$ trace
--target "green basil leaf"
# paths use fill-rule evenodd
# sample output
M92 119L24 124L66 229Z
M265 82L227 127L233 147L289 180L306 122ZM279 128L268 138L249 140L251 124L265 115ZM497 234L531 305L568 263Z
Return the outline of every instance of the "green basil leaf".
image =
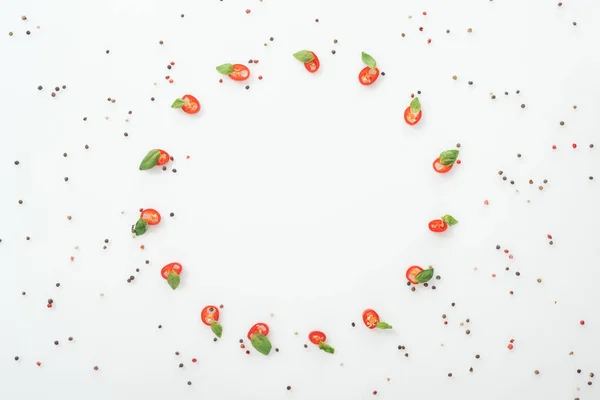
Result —
M378 322L376 326L377 328L382 329L392 329L392 326L388 324L385 322Z
M458 222L454 217L448 214L447 214L442 217L442 219L443 221L450 226L456 225Z
M147 221L141 218L136 222L135 226L134 231L137 237L138 236L142 235L146 232L148 225Z
M362 52L362 59L363 63L370 67L370 68L374 69L377 67L376 62L374 58L368 54L364 52Z
M427 282L432 279L434 273L434 269L433 268L429 268L419 272L415 277L414 280L419 283L423 283Z
M421 104L419 99L417 98L419 97L415 97L411 102L410 105L411 113L414 114L418 114L421 110Z
M320 342L319 347L319 349L325 351L326 353L333 354L335 353L335 349L327 344L323 342Z
M179 286L180 282L180 277L176 272L172 271L171 271L168 276L167 280L170 287L174 290Z
M219 338L221 338L223 329L221 325L217 322L212 322L211 327L212 332Z
M229 63L227 63L216 67L217 71L222 74L227 75L232 74L230 73L234 72L234 68L233 64Z
M440 163L445 166L452 165L454 164L458 156L459 152L458 150L449 150L442 152L440 155Z
M259 352L264 355L268 355L270 353L272 346L270 342L267 337L261 334L257 333L253 334L251 338L251 342L254 348Z
M312 52L307 50L302 50L293 54L294 58L303 63L308 63L314 60L314 56Z
M160 155L160 151L156 149L154 149L149 151L142 161L139 167L140 170L146 170L150 169L156 165L159 159Z
M185 101L183 99L179 98L177 98L170 107L176 109L181 108L185 105Z

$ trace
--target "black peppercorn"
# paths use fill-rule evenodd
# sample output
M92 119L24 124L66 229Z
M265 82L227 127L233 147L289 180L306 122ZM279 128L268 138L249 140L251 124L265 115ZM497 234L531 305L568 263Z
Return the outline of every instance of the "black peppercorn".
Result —
M172 212L170 213L170 217L174 217L175 214Z
M58 341L54 341L54 345L58 345L60 343Z

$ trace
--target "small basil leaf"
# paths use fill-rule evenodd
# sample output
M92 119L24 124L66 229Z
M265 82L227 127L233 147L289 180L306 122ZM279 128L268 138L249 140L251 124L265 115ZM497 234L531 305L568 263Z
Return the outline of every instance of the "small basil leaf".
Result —
M136 222L135 226L134 231L137 237L138 236L142 235L146 232L148 225L147 221L141 218Z
M450 226L456 225L458 222L454 217L448 214L447 214L442 217L442 220Z
M440 163L445 166L452 165L454 164L458 156L459 152L458 150L449 150L442 152L440 155Z
M419 283L423 283L427 282L432 279L434 273L434 269L433 268L429 268L419 272L415 277L414 280Z
M307 50L302 50L293 54L294 58L303 63L308 63L314 60L314 56L312 52Z
M185 101L183 99L179 98L177 98L170 107L176 109L181 108L185 105Z
M227 75L232 74L230 73L234 72L234 68L233 64L229 63L227 63L216 67L217 71L222 74Z
M174 290L179 286L180 282L180 277L176 272L172 271L171 271L168 276L167 280L170 287Z
M373 69L374 69L377 67L376 62L374 58L368 54L364 52L362 52L362 59L363 63Z
M142 161L139 167L140 170L146 170L150 169L156 165L160 156L160 151L156 149L154 149L149 151Z
M221 338L223 329L221 325L217 322L212 322L211 327L212 332L219 338Z
M335 353L335 349L327 344L323 342L322 341L319 345L319 349L325 351L326 353L333 354Z
M377 328L382 329L392 329L392 326L388 324L385 322L378 322L376 326Z
M270 353L272 346L270 342L267 337L261 334L257 333L253 334L251 338L251 342L254 348L259 352L264 355L268 355Z
M411 113L414 114L418 114L421 110L421 105L420 100L416 97L411 101L410 105Z

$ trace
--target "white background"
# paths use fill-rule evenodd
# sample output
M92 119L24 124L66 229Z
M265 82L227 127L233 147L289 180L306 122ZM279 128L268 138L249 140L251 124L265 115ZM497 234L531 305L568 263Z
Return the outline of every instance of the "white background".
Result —
M372 399L374 389L384 399L597 399L599 387L587 385L589 371L600 373L599 321L598 144L600 97L599 61L600 3L590 0L566 1L561 9L551 0L384 1L380 0L151 1L1 0L1 31L0 220L0 397L4 399L317 399ZM280 353L245 355L238 342L258 320L271 326L269 337ZM420 287L414 294L405 284L405 269L413 265L433 265L442 277L434 291ZM227 62L244 62L251 68L250 89L227 78L221 85L215 66ZM164 221L134 240L129 230L141 207L158 208ZM210 329L199 321L199 312L206 304L222 304L223 339L215 344ZM163 148L176 158L167 170L138 171L139 162L150 148ZM386 74L369 88L357 82L363 50L372 55ZM446 175L435 174L430 165L440 152L454 147L461 142L460 164ZM413 129L403 122L402 114L416 90L422 90L423 120ZM160 268L173 260L183 264L182 285L174 292L160 276ZM361 311L373 307L394 331L372 332L361 324ZM321 70L312 76L290 54L302 49L314 50L321 59ZM173 99L193 93L203 105L196 117L169 108ZM308 331L323 329L337 354L327 355L312 345L304 349ZM449 212L461 222L443 234L429 233L426 223ZM53 86L69 86L51 98ZM494 247L510 248L514 260ZM514 350L506 350L510 337L515 339Z

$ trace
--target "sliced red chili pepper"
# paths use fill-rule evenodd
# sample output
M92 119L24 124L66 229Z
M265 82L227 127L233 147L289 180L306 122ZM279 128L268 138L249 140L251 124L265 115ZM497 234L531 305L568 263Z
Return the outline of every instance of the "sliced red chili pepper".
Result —
M212 305L207 305L209 306L204 307L201 313L201 319L203 323L209 326L211 326L213 322L218 322L219 318L219 310L217 307Z
M429 229L433 232L443 232L447 230L448 226L444 221L440 219L435 219L437 220L432 220L429 224Z
M423 270L421 267L417 266L411 266L406 272L406 277L408 281L415 285L419 283L415 279L416 276Z
M257 334L261 334L265 336L267 336L269 332L269 326L264 323L258 323L254 325L253 325L249 331L247 335L248 339L252 341L252 335Z
M380 321L379 315L375 311L371 309L368 309L363 312L362 318L365 325L370 329L375 329Z
M454 164L449 165L445 165L441 164L439 157L433 162L433 167L436 172L441 173L446 173L452 169L453 165Z
M179 276L182 271L182 267L181 264L174 262L176 263L171 263L165 266L161 269L161 274L164 279L168 279L169 273L172 271L178 274Z
M378 68L372 68L367 66L360 71L358 78L360 83L364 85L370 85L376 81L380 73Z
M410 106L408 107L407 107L404 113L404 119L406 123L412 126L418 123L420 120L422 116L422 110L419 111L416 115L412 113Z
M159 224L161 220L161 216L159 212L153 209L144 209L141 214L141 218L146 221L149 225L155 225Z
M319 331L313 331L309 333L308 337L311 343L318 345L321 343L326 341L326 336L323 332Z

